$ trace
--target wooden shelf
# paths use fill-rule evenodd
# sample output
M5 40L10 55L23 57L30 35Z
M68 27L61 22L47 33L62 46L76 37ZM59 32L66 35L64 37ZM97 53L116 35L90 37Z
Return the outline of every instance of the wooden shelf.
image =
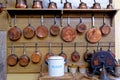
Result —
M42 15L40 14L49 15L47 14L51 15L55 15L70 14L84 14L82 13L87 14L85 13L90 14L106 14L110 16L114 16L115 14L118 10L116 9L37 9L29 8L25 9L17 8L6 8L7 12L12 16L17 15Z

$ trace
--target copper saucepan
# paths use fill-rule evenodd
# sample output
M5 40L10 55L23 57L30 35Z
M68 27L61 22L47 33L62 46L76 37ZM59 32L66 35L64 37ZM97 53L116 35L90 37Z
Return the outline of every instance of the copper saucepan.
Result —
M24 43L23 53L24 54L20 56L19 59L19 64L21 67L25 67L29 64L30 60L29 56L26 54L26 47Z
M35 35L35 30L33 26L31 26L30 21L30 16L28 19L28 23L27 28L26 26L23 30L23 34L24 38L28 39L32 39Z
M82 14L80 17L80 21L78 25L76 27L77 32L82 33L84 33L86 31L87 27L86 26L82 21Z
M67 22L67 26L63 28L61 32L61 36L62 40L63 40L67 42L71 42L76 38L77 32L71 25L70 27L69 17L68 15Z
M94 23L94 14L92 17L92 28L87 31L86 34L86 38L88 42L92 43L96 43L100 41L102 37L102 34L100 30L101 29L95 28Z
M8 38L13 41L16 41L20 39L22 35L22 33L21 29L17 27L16 22L16 17L15 15L14 22L14 27L13 27L9 29L7 35L8 33Z
M67 60L67 56L63 51L63 43L61 43L61 53L58 53L60 54L58 55L63 57L65 61Z
M105 23L105 16L104 14L103 20L103 24L100 28L101 32L103 36L108 35L111 31L111 30L110 26Z
M34 63L39 63L41 61L42 55L38 49L38 43L36 43L35 46L36 50L35 51L31 56L31 61Z
M41 15L41 25L37 27L35 32L37 37L40 38L44 38L48 36L48 29L43 23L43 15Z
M54 56L54 54L52 52L51 47L51 43L49 43L49 50L47 54L46 54L44 59L46 64L48 64L48 62L47 62L49 57Z
M7 64L10 66L15 66L18 62L19 58L18 60L18 56L14 53L14 46L12 45L11 53L7 58Z
M71 55L71 60L74 62L78 62L80 59L80 55L78 51L77 53L76 46L76 41L74 44L74 51Z
M50 28L50 33L52 36L56 36L59 35L60 31L60 29L58 25L57 26L56 17L55 15L54 19L54 23Z

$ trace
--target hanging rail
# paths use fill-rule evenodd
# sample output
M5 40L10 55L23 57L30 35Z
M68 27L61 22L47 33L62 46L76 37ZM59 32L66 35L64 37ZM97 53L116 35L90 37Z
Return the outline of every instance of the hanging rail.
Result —
M23 48L24 44L26 44L26 48L31 48L35 47L35 44L36 42L19 42L15 43L8 43L8 47L7 45L8 48L12 48L12 44L14 44L14 47L17 48ZM54 47L61 47L61 43L63 43L63 46L66 47L74 47L74 42L72 43L56 42L51 42L51 46ZM83 42L76 42L76 47L87 47L85 46L92 47L97 47L98 45L98 43L94 44L87 43ZM102 47L110 47L108 46L112 47L115 47L115 42L99 42L99 46ZM50 42L37 42L38 44L38 47L48 47ZM108 44L112 43L111 44L111 45Z

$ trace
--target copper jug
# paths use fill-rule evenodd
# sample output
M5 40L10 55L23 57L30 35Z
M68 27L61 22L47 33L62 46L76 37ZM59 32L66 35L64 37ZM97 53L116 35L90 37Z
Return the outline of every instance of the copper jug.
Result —
M87 9L88 8L86 3L85 3L80 0L80 3L78 8L81 9Z
M101 7L100 3L98 3L94 0L94 3L92 8L95 9L101 9Z
M42 1L38 0L34 0L33 3L32 8L37 8L42 9L43 8Z
M72 9L72 6L70 2L67 2L67 0L66 1L66 3L64 3L64 9Z
M16 3L15 8L27 8L28 6L27 5L27 1L25 0L16 0Z
M52 2L49 0L48 8L51 9L57 9L57 4L54 2Z

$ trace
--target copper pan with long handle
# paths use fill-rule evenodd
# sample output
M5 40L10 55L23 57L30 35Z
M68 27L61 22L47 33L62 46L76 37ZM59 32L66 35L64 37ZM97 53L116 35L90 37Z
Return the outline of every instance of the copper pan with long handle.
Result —
M62 40L66 41L67 42L72 42L76 37L77 33L75 29L71 26L70 27L69 17L68 15L67 22L67 26L63 28L61 32L61 36Z
M96 43L100 41L102 37L102 33L101 32L99 28L98 30L98 28L94 26L94 15L92 15L92 28L89 29L86 33L86 38L88 42L92 43Z

